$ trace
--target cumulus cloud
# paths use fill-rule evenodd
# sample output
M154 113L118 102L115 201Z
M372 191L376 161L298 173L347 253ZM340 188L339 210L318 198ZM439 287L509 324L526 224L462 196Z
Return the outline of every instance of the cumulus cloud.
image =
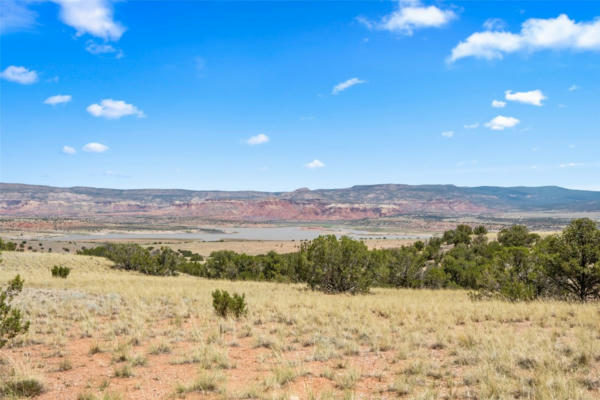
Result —
M317 159L314 160L306 164L305 167L310 169L314 169L321 168L325 167L325 164L319 160Z
M506 106L506 102L497 100L493 100L491 105L495 108L502 108Z
M364 83L367 82L358 78L351 78L334 86L331 93L334 95L336 95L341 92L355 85Z
M464 57L473 57L487 59L501 59L504 54L520 51L527 51L531 52L550 49L554 50L565 49L580 51L600 50L600 17L588 22L577 22L571 19L564 13L555 18L544 19L530 18L522 24L520 33L513 33L502 30L479 32L474 33L454 47L448 61L453 62Z
M77 31L77 35L89 34L107 40L118 40L125 31L125 27L118 22L114 21L112 3L108 0L51 0L61 6L60 17L63 23L72 27Z
M56 96L51 96L44 100L44 104L54 105L63 103L67 103L71 101L72 97L71 95L54 95Z
M452 10L444 10L434 6L423 6L419 0L399 0L399 9L384 17L379 21L374 22L359 16L358 21L362 23L370 29L374 28L408 35L412 35L415 30L423 28L436 28L444 26L457 16Z
M6 80L22 84L31 84L37 82L38 78L37 72L33 70L30 70L25 67L21 66L16 66L12 65L7 67L0 73L0 77Z
M246 142L249 145L257 145L266 143L270 140L268 136L264 134L258 134L247 139Z
M110 148L109 147L103 144L95 142L90 142L83 146L82 149L83 151L88 152L101 153L106 151Z
M492 120L485 124L485 126L493 130L503 130L507 128L511 128L517 125L520 121L516 118L499 115L492 119Z
M450 130L446 131L441 132L441 135L446 138L452 138L454 135L454 131Z
M87 112L96 117L103 117L109 119L117 119L126 116L135 115L139 118L145 117L145 114L134 105L126 103L122 100L104 99L98 104L92 104L87 107Z
M64 154L68 154L71 155L76 154L76 150L73 147L65 145L64 147L63 145L62 151Z
M505 91L505 99L510 101L514 101L526 104L529 104L537 106L543 106L542 101L548 98L539 90L534 90L526 92L513 92L510 90Z
M479 123L477 122L470 124L465 124L464 127L466 129L475 129L479 127Z

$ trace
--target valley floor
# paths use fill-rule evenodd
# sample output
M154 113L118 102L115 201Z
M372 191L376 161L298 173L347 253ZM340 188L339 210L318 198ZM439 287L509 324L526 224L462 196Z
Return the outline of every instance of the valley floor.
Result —
M271 283L215 281L181 275L177 277L152 277L111 269L111 262L102 258L64 254L3 252L0 274L2 285L18 273L24 278L26 288L16 302L31 322L30 332L0 350L0 386L31 377L44 385L38 399L122 399L209 398L322 399L345 398L384 399L395 398L418 399L454 398L475 399L600 399L600 314L597 304L571 304L559 302L508 303L495 301L473 302L465 291L373 289L371 294L359 296L329 295L308 291L304 286ZM238 321L221 319L213 313L211 293L216 288L246 294L249 314ZM68 279L51 278L50 267L58 264L73 268Z

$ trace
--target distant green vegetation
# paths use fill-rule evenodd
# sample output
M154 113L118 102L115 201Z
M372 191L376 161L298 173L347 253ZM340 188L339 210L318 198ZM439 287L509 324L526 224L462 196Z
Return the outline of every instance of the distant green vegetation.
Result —
M55 265L51 270L52 276L61 278L66 279L70 273L71 269L67 267L58 265Z
M204 263L191 252L177 252L165 247L158 250L150 250L134 244L111 244L81 251L80 253L107 257L115 262L117 268L132 270L154 275L173 275L179 272L213 279L254 280L307 283L311 289L332 293L366 293L371 286L421 288L463 288L473 290L473 298L495 297L515 301L526 301L541 298L574 299L584 301L600 298L600 230L591 219L575 219L561 233L543 238L530 232L525 226L517 225L501 230L496 240L488 241L486 227L459 225L453 230L446 231L441 238L436 238L393 249L368 250L364 243L347 237L324 236L302 243L300 251L287 254L270 253L254 256L224 250L213 252Z

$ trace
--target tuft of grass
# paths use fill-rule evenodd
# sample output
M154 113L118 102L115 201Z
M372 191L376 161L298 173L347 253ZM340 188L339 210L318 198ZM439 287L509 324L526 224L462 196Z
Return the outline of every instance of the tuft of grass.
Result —
M224 375L216 373L211 373L204 371L189 385L177 384L175 391L179 396L194 392L203 393L218 392L221 388L221 386L225 379Z
M59 363L58 370L58 371L62 372L70 370L73 368L71 361L68 359L64 359Z
M91 355L98 354L102 352L102 350L99 344L97 343L95 343L90 346L89 353Z
M359 372L354 369L350 369L349 371L336 377L335 380L336 387L343 390L351 390L355 388L356 384L360 378Z
M169 354L172 352L171 346L167 343L165 342L161 342L159 343L153 344L150 349L150 354L154 355Z
M87 392L82 392L84 393L79 393L77 397L77 400L98 400L98 399L94 394Z
M115 368L114 372L114 376L118 378L127 378L132 377L134 376L132 368L128 365L123 365L120 367Z
M4 383L2 389L0 393L7 397L13 396L20 397L35 397L43 393L45 389L44 384L40 380L33 378L26 378L24 379L20 379L10 380Z

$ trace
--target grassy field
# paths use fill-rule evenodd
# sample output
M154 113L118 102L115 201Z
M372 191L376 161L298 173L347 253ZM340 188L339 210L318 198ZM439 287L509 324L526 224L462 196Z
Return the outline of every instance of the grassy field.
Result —
M298 399L438 399L600 399L600 310L597 304L571 304L558 302L510 303L492 301L472 302L465 291L373 289L371 294L362 296L328 295L308 291L304 286L253 282L214 281L186 276L154 277L113 270L106 259L65 254L3 252L0 267L0 281L4 283L18 273L26 280L26 288L16 303L25 310L31 323L31 331L0 351L0 386L9 387L29 379L44 386L39 399L161 399L165 398ZM238 321L220 319L213 312L210 292L217 288L246 294L250 314ZM67 280L51 277L50 268L57 263L73 268Z

